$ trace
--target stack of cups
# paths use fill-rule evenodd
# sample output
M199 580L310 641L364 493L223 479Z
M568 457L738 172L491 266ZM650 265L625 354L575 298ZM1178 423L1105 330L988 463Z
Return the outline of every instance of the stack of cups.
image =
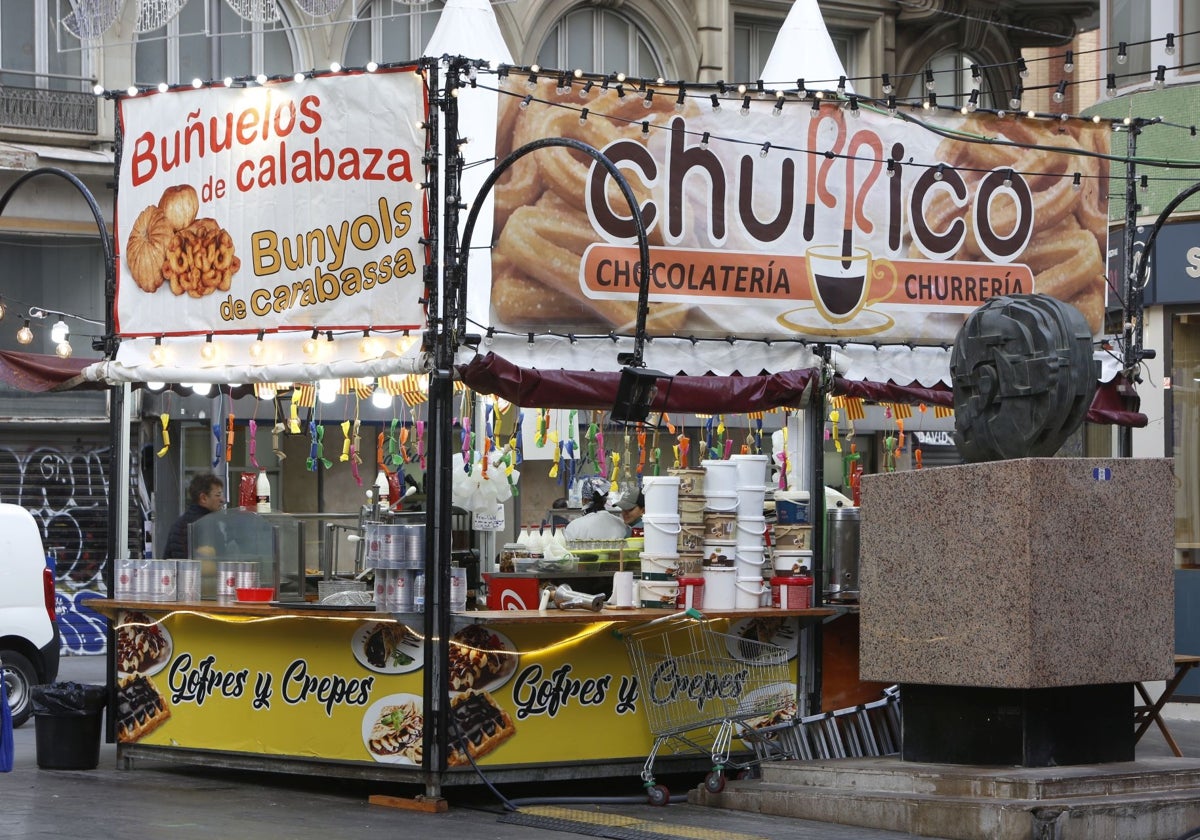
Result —
M116 560L114 580L114 597L118 599L139 600L144 599L144 592L139 590L138 580L143 568L148 561L128 558Z
M160 560L146 560L146 580L147 586L144 598L149 601L173 601L177 598L176 560Z
M377 568L375 572L375 605L377 610L393 612L409 612L413 610L413 594L416 572L407 569Z
M183 559L176 562L176 581L177 587L176 600L186 602L197 602L201 600L201 560Z
M731 457L737 475L737 501L736 539L738 608L764 606L770 593L762 583L770 570L765 563L767 525L764 513L769 457L763 454L739 454Z
M252 561L223 561L218 563L218 577L217 598L218 602L229 603L236 601L236 590L240 588L257 587L259 582L258 564Z

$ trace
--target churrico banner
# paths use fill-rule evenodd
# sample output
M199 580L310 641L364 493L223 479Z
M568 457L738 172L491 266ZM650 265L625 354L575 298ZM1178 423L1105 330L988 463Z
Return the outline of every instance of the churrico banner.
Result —
M424 78L411 67L390 72L339 75L230 88L222 86L141 95L120 100L122 133L116 228L119 263L116 315L118 332L125 335L198 332L240 332L312 327L412 327L424 322L418 303L426 256L419 241L425 229L422 193L424 133L417 125L428 114Z
M559 88L550 73L529 90L525 76L502 79L497 140L498 160L539 137L571 137L598 148L620 169L636 195L651 244L650 334L831 338L938 343L952 341L967 314L994 295L1037 292L1075 304L1098 333L1104 314L1108 165L1095 154L1109 152L1109 127L1084 121L918 111L907 121L867 107L772 96L697 96L695 91L656 87L653 94L613 85ZM491 296L492 323L518 332L543 327L629 331L634 323L639 272L635 229L628 205L606 168L574 150L555 147L530 152L513 163L497 184Z

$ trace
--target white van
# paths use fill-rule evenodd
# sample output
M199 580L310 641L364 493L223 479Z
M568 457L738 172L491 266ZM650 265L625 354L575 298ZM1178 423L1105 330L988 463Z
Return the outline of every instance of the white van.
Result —
M0 663L14 726L20 726L31 715L31 689L33 685L51 683L57 679L60 659L60 641L55 609L55 589L53 575L47 564L37 523L29 512L17 505L0 503Z

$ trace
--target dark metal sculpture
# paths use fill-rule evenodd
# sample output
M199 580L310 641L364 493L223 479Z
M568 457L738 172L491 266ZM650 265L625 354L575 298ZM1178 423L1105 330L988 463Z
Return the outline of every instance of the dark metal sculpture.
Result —
M1097 386L1100 363L1093 358L1092 335L1086 320L1076 308L1055 298L1038 294L1001 296L988 301L969 316L957 336L950 361L956 418L954 439L960 455L969 462L1053 455L1084 420Z

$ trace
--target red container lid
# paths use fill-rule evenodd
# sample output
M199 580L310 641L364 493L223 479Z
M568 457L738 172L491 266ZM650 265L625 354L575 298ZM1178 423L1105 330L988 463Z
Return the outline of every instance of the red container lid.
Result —
M703 586L705 582L704 577L679 577L678 582L679 586Z
M813 578L808 576L777 576L770 579L771 585L804 586L811 586L813 583Z

